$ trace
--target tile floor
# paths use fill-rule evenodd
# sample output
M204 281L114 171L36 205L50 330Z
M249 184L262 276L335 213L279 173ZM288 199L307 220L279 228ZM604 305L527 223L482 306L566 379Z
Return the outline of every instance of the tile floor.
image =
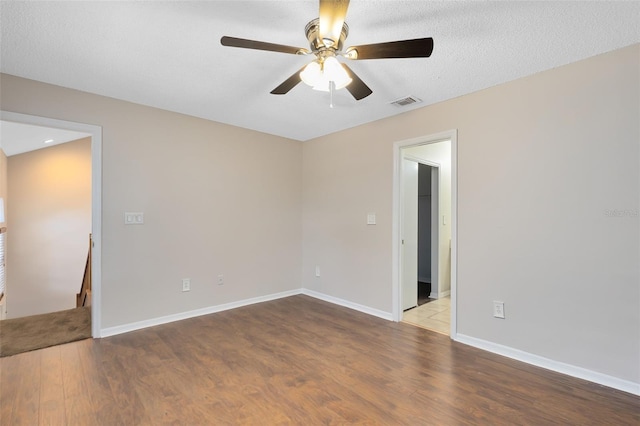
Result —
M450 333L450 297L447 297L431 301L420 306L404 312L402 321L414 325L425 328L430 330L449 335Z

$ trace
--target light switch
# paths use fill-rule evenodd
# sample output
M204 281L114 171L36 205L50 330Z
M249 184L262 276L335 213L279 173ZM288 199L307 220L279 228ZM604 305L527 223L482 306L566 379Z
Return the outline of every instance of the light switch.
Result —
M142 212L125 212L124 215L124 221L125 225L134 225L143 224L144 222L144 213Z
M376 225L376 214L374 213L371 213L367 214L367 225Z

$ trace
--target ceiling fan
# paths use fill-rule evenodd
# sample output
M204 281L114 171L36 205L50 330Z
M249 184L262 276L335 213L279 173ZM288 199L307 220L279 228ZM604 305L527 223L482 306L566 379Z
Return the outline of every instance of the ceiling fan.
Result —
M348 47L343 51L344 42L348 35L349 28L345 21L350 0L319 0L319 17L309 22L305 28L305 33L310 45L309 49L226 36L221 37L221 45L226 46L277 52L300 55L314 55L315 59L297 71L269 93L280 95L285 94L302 81L318 90L329 91L333 97L333 91L345 87L356 100L360 100L370 95L372 91L347 65L338 61L336 57L340 56L352 60L429 57L433 50L433 39L429 37Z

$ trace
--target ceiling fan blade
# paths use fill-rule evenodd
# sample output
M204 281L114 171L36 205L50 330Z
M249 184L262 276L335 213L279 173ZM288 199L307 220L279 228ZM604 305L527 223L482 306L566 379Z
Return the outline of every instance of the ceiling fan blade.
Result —
M342 64L352 81L350 84L345 87L356 100L360 100L372 94L372 90L346 65Z
M337 46L341 35L343 25L346 17L349 4L349 0L320 0L319 5L319 35L326 47ZM331 43L327 41L331 39Z
M431 55L434 46L433 39L431 37L415 39L396 41L349 47L345 52L345 56L350 59L355 59L359 60L370 59L399 58L428 57Z
M258 41L226 36L221 37L221 44L225 46L269 51L292 54L306 54L310 52L307 49L290 46Z
M282 95L287 93L298 84L301 82L300 73L305 69L306 65L300 69L293 74L287 79L282 83L270 92L271 94Z

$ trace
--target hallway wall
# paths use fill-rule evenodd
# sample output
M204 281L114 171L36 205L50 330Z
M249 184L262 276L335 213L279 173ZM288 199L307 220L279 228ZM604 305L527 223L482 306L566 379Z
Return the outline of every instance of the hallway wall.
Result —
M76 308L76 293L80 291L89 245L89 235L91 231L91 137L8 157L8 186L11 197L9 213L12 219L7 241L7 292L8 296L7 318L14 318Z

